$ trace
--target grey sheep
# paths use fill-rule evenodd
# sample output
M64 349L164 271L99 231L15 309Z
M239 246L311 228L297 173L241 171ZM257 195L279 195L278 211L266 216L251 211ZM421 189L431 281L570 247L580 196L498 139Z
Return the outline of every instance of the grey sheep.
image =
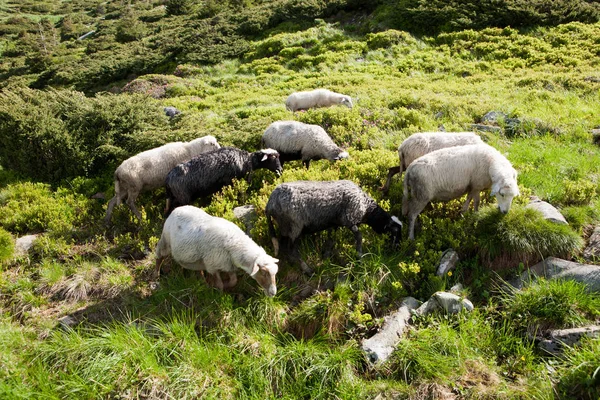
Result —
M189 204L198 198L210 195L218 191L223 187L232 183L233 179L240 179L246 177L253 171L261 168L265 168L275 172L278 176L281 175L282 169L277 151L270 149L264 149L252 153L232 147L224 147L217 150L200 155L185 163L179 164L168 173L165 182L167 197L166 217L177 207Z
M348 153L337 146L332 140L323 128L317 125L307 124L296 121L278 121L269 125L262 136L262 146L275 149L279 152L282 165L287 161L301 160L305 165L308 169L311 160L327 159L332 161L348 158Z
M350 96L338 93L325 89L316 89L311 91L305 91L292 93L286 100L285 104L287 109L294 112L298 110L304 110L317 107L327 107L339 104L347 106L349 108L353 108L352 100Z
M519 194L517 182L517 173L507 159L499 151L484 143L472 145L453 147L437 150L419 158L409 165L404 178L404 187L402 209L403 215L407 216L409 224L409 239L414 239L414 229L416 218L430 201L447 201L458 198L467 193L467 199L463 206L463 212L467 211L472 199L474 204L474 211L478 210L481 191L491 188L491 195L496 197L500 211L505 214L509 211L513 198Z
M473 132L423 132L421 133L416 133L410 136L402 142L398 149L399 161L399 165L389 169L387 179L385 183L380 189L386 195L391 184L392 177L397 174L402 174L414 160L433 151L444 148L483 143L478 135Z
M386 233L390 235L394 245L400 239L402 224L395 216L391 216L384 210L356 184L347 180L337 181L300 181L284 183L277 186L270 196L265 211L267 217L268 227L276 257L279 252L280 244L275 231L273 219L278 226L280 239L287 239L286 247L292 257L298 261L303 272L308 273L312 272L305 262L301 260L296 247L296 240L303 234L308 234L338 227L347 227L354 233L358 255L362 255L362 237L358 225L365 223L370 226L377 233L382 234Z
M119 205L126 198L127 204L140 221L142 217L134 204L141 191L153 190L163 186L167 175L175 166L200 154L220 148L215 137L209 135L187 142L179 142L169 143L159 147L142 152L123 161L114 173L115 195L109 202L105 219L106 224L111 220L114 205Z

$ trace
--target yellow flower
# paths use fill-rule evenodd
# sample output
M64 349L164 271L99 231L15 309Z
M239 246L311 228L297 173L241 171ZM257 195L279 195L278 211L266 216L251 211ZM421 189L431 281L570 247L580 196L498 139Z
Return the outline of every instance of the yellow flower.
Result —
M522 356L521 359L523 361L525 361L525 356Z
M450 278L452 275L452 271L448 271L447 274Z

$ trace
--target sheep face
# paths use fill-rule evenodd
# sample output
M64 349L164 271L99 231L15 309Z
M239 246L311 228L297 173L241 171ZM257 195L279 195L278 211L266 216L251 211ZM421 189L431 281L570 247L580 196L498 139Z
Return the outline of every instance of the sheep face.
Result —
M352 108L353 106L352 100L350 96L345 96L344 94L340 100L340 104L347 106L348 108Z
M283 169L281 165L279 153L277 151L270 149L260 151L261 155L259 163L258 168L265 168L273 172L278 176L281 176Z
M265 255L258 258L255 262L253 270L250 275L263 289L268 297L273 297L277 291L276 284L276 274L278 271L278 267L277 263L279 260L270 256L265 254Z
M515 181L514 183L508 184L502 185L504 186L493 187L491 194L495 196L497 200L498 205L498 209L504 214L508 213L512 203L513 198L518 195L519 195L519 191Z
M395 216L392 216L389 223L386 227L386 231L390 236L391 241L394 248L398 244L401 238L402 227L403 225L401 221Z

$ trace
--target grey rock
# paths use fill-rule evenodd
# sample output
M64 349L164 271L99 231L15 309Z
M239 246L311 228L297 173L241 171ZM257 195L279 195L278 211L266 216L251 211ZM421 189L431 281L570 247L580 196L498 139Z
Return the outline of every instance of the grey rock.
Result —
M77 38L78 41L83 40L89 37L95 33L97 31L93 30Z
M464 288L462 284L460 283L458 283L451 287L450 292L453 293L457 293L461 292Z
M167 116L171 118L172 118L181 113L181 111L174 107L170 106L166 107L164 107L164 111Z
M588 244L586 248L583 253L583 257L587 260L600 260L600 226L595 228L592 234L589 239Z
M376 364L385 362L392 353L400 340L411 317L411 311L418 307L419 301L411 297L408 297L403 300L399 309L395 312L385 317L383 325L380 331L370 338L363 340L362 347L371 362Z
M245 205L234 208L233 212L235 217L243 222L246 227L246 232L248 235L253 228L258 217L255 205Z
M494 126L482 124L471 124L471 129L476 131L480 131L496 133L500 133L503 129L497 126Z
M592 135L592 140L594 144L600 145L600 129L594 129L591 131Z
M15 247L15 256L23 256L27 254L33 245L36 239L38 238L39 234L31 234L33 235L28 235L21 237L16 240Z
M544 218L553 222L560 224L569 224L564 217L555 207L548 203L541 200L535 196L530 196L530 203L526 207L540 211L543 215Z
M511 282L512 286L521 289L526 281L528 282L537 277L542 277L546 279L560 279L571 280L585 284L589 292L600 292L600 266L596 265L581 264L553 257L549 257L524 272L517 280Z
M429 300L421 305L414 313L418 315L426 315L437 310L443 310L450 314L455 314L464 309L471 312L474 308L473 304L468 299L464 299L454 293L444 292L435 292Z
M579 345L582 337L588 337L595 338L600 337L600 326L596 325L578 328L554 330L550 332L550 337L541 341L538 346L549 353L556 354L561 353L565 346L572 347Z
M456 265L459 260L458 254L455 250L451 249L447 249L441 256L440 263L437 269L436 276L445 276L449 271L453 271L456 267Z
M495 111L491 111L487 113L481 118L481 122L484 123L497 124L499 120L506 120L508 117L508 115L504 113Z

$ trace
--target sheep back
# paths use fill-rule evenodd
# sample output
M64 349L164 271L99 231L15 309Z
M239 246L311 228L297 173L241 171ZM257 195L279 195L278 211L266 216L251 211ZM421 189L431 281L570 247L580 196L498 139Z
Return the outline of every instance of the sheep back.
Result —
M316 89L311 91L305 91L292 93L286 100L285 104L287 109L294 112L301 109L306 109L318 107L327 107L338 104L343 104L351 108L353 107L351 97L325 89Z

